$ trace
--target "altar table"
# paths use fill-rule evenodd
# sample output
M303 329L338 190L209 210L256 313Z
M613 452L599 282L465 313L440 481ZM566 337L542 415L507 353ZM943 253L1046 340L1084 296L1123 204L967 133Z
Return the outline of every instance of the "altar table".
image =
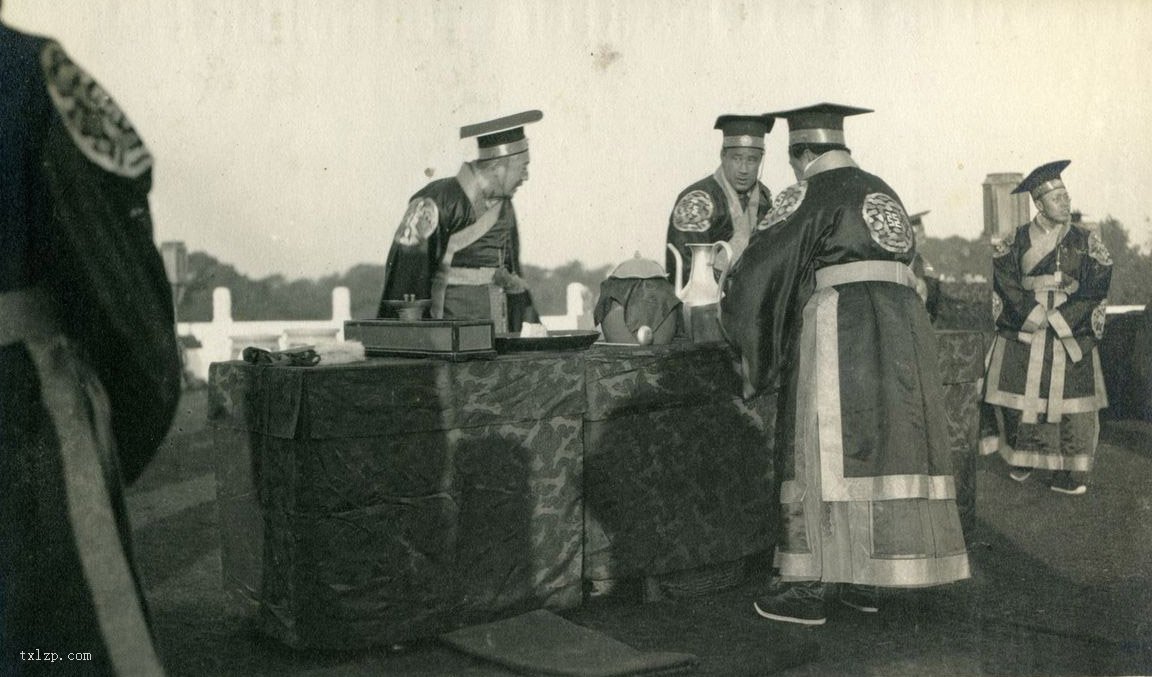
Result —
M721 344L676 343L657 347L594 346L590 351L516 354L459 363L426 359L377 358L351 365L282 368L226 362L211 365L209 414L215 445L224 584L231 605L257 618L260 630L292 646L342 650L408 641L467 624L536 608L571 609L599 582L647 579L732 565L772 551L777 511L772 454L776 395L741 401L729 351ZM961 512L967 531L974 515L977 432L976 384L983 361L984 335L974 331L939 331L940 349Z

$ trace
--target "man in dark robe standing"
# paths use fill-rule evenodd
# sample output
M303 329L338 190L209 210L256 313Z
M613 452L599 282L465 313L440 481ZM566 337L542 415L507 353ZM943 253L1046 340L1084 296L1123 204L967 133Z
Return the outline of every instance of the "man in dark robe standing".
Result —
M460 138L476 138L479 146L477 160L464 163L456 177L432 181L412 197L394 237L386 263L384 288L378 314L382 318L397 317L396 301L430 299L433 319L493 319L496 333L520 333L525 323L543 329L521 274L518 225L511 198L528 177L529 149L523 126L542 119L541 111L529 111L461 128Z
M1026 481L1034 468L1050 471L1049 488L1058 493L1078 496L1088 490L1071 472L1090 472L1098 443L1099 429L1098 411L1108 405L1098 347L1103 337L1113 262L1099 235L1073 223L1069 195L1061 175L1070 162L1065 160L1046 164L1033 170L1013 192L1030 194L1039 211L1031 222L1019 226L1011 236L995 243L993 255L993 310L997 330L984 383L984 401L993 406L999 434L983 441L985 454L998 450L1010 467L1010 477L1019 482Z
M755 602L756 612L770 619L809 625L825 623L827 601L836 593L844 604L870 613L878 610L877 586L914 587L937 585L969 577L969 565L959 519L934 335L910 265L915 255L914 238L905 210L896 193L881 179L860 169L844 143L843 118L871 111L839 105L821 104L774 114L788 120L790 163L799 181L780 193L731 273L722 305L722 327L740 358L747 396L771 387L781 389L776 441L782 521L775 559L783 583Z

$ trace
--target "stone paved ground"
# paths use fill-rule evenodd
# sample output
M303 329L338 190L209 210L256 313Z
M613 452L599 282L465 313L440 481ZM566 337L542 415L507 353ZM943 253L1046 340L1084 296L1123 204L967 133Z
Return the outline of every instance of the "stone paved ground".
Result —
M980 460L978 534L971 548L974 578L945 588L887 593L879 615L836 612L824 627L809 629L782 626L755 617L750 605L760 585L754 582L704 598L635 605L599 601L565 615L639 649L681 651L700 656L700 675L1067 675L1152 675L1152 424L1113 421L1104 426L1098 463L1087 496L1065 497L1047 490L1038 476L1021 485L1006 478L1003 464L994 458ZM219 590L220 568L210 437L203 426L203 392L188 395L179 420L159 459L129 494L139 564L152 608L162 653L172 676L368 675L485 677L512 674L460 655L432 640L395 655L382 650L352 654L296 653L252 633L244 619L223 614ZM782 656L809 660L781 672L772 660Z

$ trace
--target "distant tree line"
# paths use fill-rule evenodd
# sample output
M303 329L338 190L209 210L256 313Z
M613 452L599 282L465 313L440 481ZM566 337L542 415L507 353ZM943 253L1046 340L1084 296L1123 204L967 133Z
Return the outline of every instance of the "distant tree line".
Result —
M1114 218L1108 217L1097 224L1100 235L1114 262L1114 267L1109 299L1110 305L1139 305L1152 302L1152 256L1140 252L1139 247L1134 244L1124 226ZM928 237L919 250L933 265L939 274L962 280L969 275L980 275L991 281L991 244L985 240L969 240L955 236L943 239Z
M331 294L334 287L344 286L350 290L352 317L357 318L374 318L383 284L384 265L358 264L342 274L334 274L315 279L289 279L279 274L253 280L205 252L191 252L189 258L190 280L178 309L180 321L202 322L211 320L213 288L226 287L231 290L233 319L240 321L287 319L292 320L327 319L331 313ZM1099 223L1100 234L1115 263L1109 302L1114 305L1145 304L1152 300L1152 256L1140 252L1121 223L1110 217ZM584 283L596 297L601 283L613 266L586 268L580 261L571 261L551 270L526 264L523 276L532 290L537 309L543 315L560 315L566 313L566 287L571 282ZM920 250L939 273L961 281L969 274L991 278L991 246L987 241L969 240L955 236L947 238L927 238Z

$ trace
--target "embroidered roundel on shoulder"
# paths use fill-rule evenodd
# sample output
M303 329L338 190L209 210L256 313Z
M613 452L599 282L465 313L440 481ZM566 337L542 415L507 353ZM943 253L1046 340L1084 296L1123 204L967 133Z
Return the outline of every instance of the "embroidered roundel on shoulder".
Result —
M871 193L865 197L862 209L862 216L869 229L872 239L886 251L894 253L906 253L913 247L914 235L904 209L893 197L883 193Z
M757 230L765 230L785 220L797 210L804 200L808 184L804 180L790 186L777 195L771 207L757 225Z
M1099 234L1092 231L1089 235L1088 247L1089 245L1089 255L1098 263L1105 266L1109 266L1113 265L1113 261Z
M681 198L674 208L672 218L673 226L678 230L686 232L705 232L711 227L711 219L715 212L715 208L712 198L705 190L693 190Z
M1001 257L1009 253L1014 243L1014 238L1011 233L1003 238L996 238L992 240L993 256L995 258Z
M409 247L416 246L426 241L436 229L439 222L438 207L432 199L427 197L420 197L411 201L399 227L396 233L395 240L398 244Z
M1098 340L1103 338L1104 334L1106 321L1107 299L1105 299L1093 309L1091 316L1091 324L1093 333Z
M88 159L107 171L128 178L139 177L152 166L152 156L127 117L107 92L89 75L73 62L58 43L47 42L41 52L40 62L51 99L75 144Z

